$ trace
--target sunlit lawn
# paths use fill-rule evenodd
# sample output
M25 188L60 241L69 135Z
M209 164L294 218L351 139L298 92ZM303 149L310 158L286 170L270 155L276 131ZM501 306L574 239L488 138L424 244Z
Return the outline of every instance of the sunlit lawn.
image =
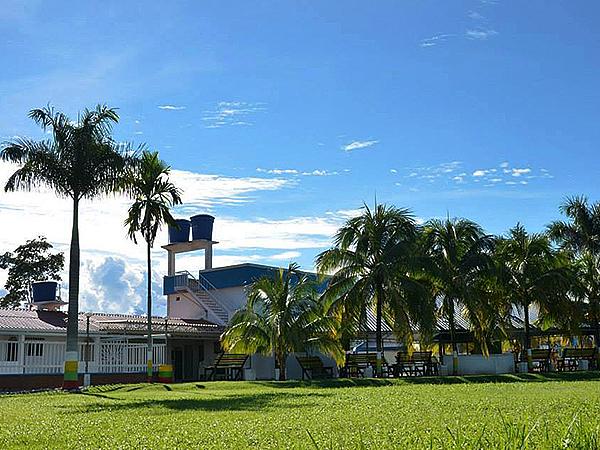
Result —
M598 448L600 420L600 373L587 373L549 377L531 376L524 382L515 376L444 379L444 384L431 380L406 381L340 380L312 384L302 383L219 382L172 385L128 385L93 388L83 394L49 393L6 395L0 397L0 448L287 448L537 448Z

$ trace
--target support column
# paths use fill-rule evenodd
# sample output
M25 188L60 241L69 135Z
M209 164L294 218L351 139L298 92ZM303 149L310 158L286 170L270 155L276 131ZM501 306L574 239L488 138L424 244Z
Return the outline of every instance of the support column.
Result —
M212 243L211 243L209 244L208 244L205 250L205 269L212 269L212 258L213 254L212 247Z
M168 276L174 276L176 271L175 260L175 253L171 251L168 251Z

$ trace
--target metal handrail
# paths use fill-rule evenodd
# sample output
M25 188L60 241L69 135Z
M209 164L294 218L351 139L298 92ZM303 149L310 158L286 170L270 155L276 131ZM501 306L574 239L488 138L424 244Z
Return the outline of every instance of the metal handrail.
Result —
M214 301L230 316L232 313L232 311L218 299L216 297L207 287L202 284L203 280L211 289L217 290L205 277L201 276L202 280L196 279L189 271L185 270L183 271L179 271L175 273L175 276L180 275L187 275L188 279L188 283L187 286L190 290L195 291L189 285L189 279L195 281L200 288Z

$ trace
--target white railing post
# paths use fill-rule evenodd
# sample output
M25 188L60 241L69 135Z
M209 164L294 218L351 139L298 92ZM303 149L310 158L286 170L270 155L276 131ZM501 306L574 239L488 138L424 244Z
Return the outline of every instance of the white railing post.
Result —
M25 336L23 335L19 335L18 338L18 363L20 367L20 371L21 373L25 373Z

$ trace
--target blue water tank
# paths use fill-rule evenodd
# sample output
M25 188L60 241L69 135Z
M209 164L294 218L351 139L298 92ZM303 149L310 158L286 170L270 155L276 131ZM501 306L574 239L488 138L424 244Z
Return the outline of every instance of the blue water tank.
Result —
M57 297L58 283L55 281L43 281L39 282L32 282L32 297L34 303L41 302L56 301Z
M190 221L186 219L176 219L175 221L179 228L175 227L169 226L169 243L189 242L190 226Z
M212 240L212 233L213 229L214 217L210 215L204 214L196 215L190 218L192 230L192 240Z

